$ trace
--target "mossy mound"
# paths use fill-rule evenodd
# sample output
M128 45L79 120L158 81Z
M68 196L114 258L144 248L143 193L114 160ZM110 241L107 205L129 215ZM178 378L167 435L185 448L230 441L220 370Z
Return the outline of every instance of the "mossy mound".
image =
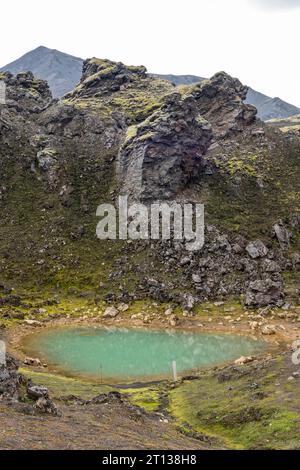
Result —
M287 378L291 372L290 357L279 356L275 359L258 363L254 365L235 367L231 367L216 373L211 372L203 373L199 379L192 382L186 382L170 392L170 411L180 422L183 427L188 424L195 430L223 440L224 444L230 448L249 449L296 449L299 445L299 410L297 406L299 399L299 388L296 383L289 382Z

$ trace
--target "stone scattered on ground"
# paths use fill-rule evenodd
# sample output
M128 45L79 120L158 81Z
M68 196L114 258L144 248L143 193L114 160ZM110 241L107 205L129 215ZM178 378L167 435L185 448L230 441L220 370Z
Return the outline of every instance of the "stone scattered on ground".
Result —
M41 361L37 358L25 357L24 362L23 360L24 364L24 365L35 366L42 366L42 365Z
M105 309L103 316L103 318L114 318L119 315L119 310L113 306L110 306Z
M48 398L49 396L49 392L47 388L45 387L37 386L35 385L31 385L27 387L27 393L29 397L38 400L36 399L43 398Z
M267 255L268 254L268 250L267 248L261 240L257 240L253 242L251 242L247 245L246 250L248 253L250 257L254 259L263 257Z
M254 357L250 356L247 357L243 356L241 357L235 361L235 364L238 365L244 365L252 362L256 359Z
M276 334L276 327L272 325L264 325L261 329L261 333L266 336L268 336Z
M179 322L179 318L175 315L173 314L168 318L168 322L170 326L174 327L178 326Z

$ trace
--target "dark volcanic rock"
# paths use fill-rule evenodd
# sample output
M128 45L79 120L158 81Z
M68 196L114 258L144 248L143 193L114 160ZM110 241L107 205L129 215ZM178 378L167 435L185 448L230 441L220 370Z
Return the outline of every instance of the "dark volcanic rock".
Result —
M291 236L292 238L292 233L285 227L284 223L280 220L280 221L276 223L273 227L274 232L277 239L282 249L286 249L289 247Z
M18 373L18 363L15 359L8 355L6 355L6 364L0 364L0 398L7 398L12 399L16 401L21 398L22 394L22 387L27 385L27 381L24 376Z
M109 60L102 60L94 58L84 61L81 81L82 87L79 87L77 92L78 96L84 96L86 97L99 95L100 89L103 94L119 91L122 86L140 79L147 79L146 70L145 66L135 66L129 67L120 62L116 63Z
M204 158L213 140L230 137L255 123L257 109L243 102L247 92L247 87L243 86L239 80L235 79L224 73L218 73L212 78L192 87L186 92L175 92L165 96L161 101L159 109L137 126L133 126L128 129L126 138L119 152L118 165L118 174L122 191L136 199L148 200L172 198L194 178L201 178L204 174L214 174L214 165L210 158Z
M46 81L35 78L32 72L23 72L13 76L10 72L1 73L1 78L6 84L6 103L9 108L13 108L19 111L23 111L39 112L46 108L52 102L52 95L49 87Z
M209 146L212 138L211 125L200 116L194 100L191 96L183 97L178 93L173 93L166 97L160 109L139 125L129 128L126 139L119 153L118 166L118 178L122 182L121 189L122 193L129 195L134 199L149 200L173 198L192 178L204 172L208 164L203 157Z
M249 286L246 292L244 302L246 306L257 307L262 307L271 305L276 306L283 306L283 285L280 280L274 281L268 278L264 280L257 280L250 282Z
M241 131L246 127L254 123L256 118L257 111L254 106L244 103L247 93L248 88L242 84L239 80L232 77L224 72L220 72L215 75L209 80L205 80L194 87L192 93L197 103L200 114L208 121L212 124L214 135L219 138Z
M27 413L34 413L34 412L50 414L54 416L60 416L60 413L55 405L49 397L48 389L44 387L33 385L31 381L18 372L19 363L14 358L7 354L5 364L0 364L0 399L12 404L18 409L22 410ZM29 402L28 405L23 406L22 402Z
M53 401L46 397L40 397L36 402L33 407L38 413L47 414L49 414L55 416L61 416L60 412L57 408Z
M263 257L267 255L268 254L268 250L267 248L261 240L257 240L253 242L251 242L247 245L246 250L249 256L254 259Z

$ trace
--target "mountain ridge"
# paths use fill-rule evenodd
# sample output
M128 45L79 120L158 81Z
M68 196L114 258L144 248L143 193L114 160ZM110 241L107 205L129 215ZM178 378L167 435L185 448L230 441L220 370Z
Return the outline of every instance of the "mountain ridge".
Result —
M28 52L16 60L0 68L0 72L9 71L14 74L27 71L31 72L38 78L48 82L54 98L59 98L72 91L79 82L81 77L82 68L84 60L78 57L43 46L40 46L35 49ZM249 87L246 103L256 106L258 110L258 117L263 120L278 119L286 118L300 113L300 108L284 101L277 97L272 98L257 91ZM193 75L153 74L148 75L166 80L177 86L182 84L189 85L204 80L203 77Z
M273 119L283 119L299 114L300 110L298 107L286 102L277 96L273 98L269 96L257 91L250 87L248 87L248 94L245 102L254 105L257 109L259 118L265 121ZM175 75L169 74L165 75L161 74L150 74L154 77L165 79L177 86L182 85L188 85L201 82L206 79L205 78L193 75Z

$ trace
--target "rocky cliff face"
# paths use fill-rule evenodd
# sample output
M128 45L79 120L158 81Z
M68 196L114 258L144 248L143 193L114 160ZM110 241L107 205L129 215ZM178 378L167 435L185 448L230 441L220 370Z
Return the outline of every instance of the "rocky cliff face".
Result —
M144 200L172 198L191 181L213 171L213 162L205 156L211 143L241 132L255 123L256 109L243 103L247 93L247 87L243 86L240 81L231 77L224 73L218 73L212 79L187 89L167 95L161 102L159 109L137 126L133 126L128 129L126 137L119 154L119 164L118 169L122 192Z
M32 113L39 112L47 107L52 100L52 95L47 82L39 79L36 79L31 72L23 72L13 76L10 72L0 73L0 79L6 83L6 106L20 112L30 112Z
M160 109L140 124L128 128L125 140L121 147L118 160L118 177L121 184L121 192L137 200L147 201L174 198L179 191L185 187L192 178L200 175L204 172L208 164L203 157L207 151L212 139L211 125L200 115L195 102L191 97L183 97L178 93L172 93L163 99Z
M245 102L256 107L257 109L257 115L261 120L266 121L273 119L284 119L299 114L299 108L278 98L272 98L257 91L249 87L247 93ZM170 81L177 86L182 85L191 85L206 80L202 77L191 75L164 75L152 74L152 76Z
M207 120L212 123L214 132L216 138L223 137L232 133L242 132L246 128L255 122L257 111L254 106L244 103L247 95L248 88L241 83L238 79L235 79L223 72L213 76L210 80L206 80L195 86L191 93L197 103L199 113Z
M0 229L0 272L5 284L38 285L59 290L74 287L93 290L102 298L123 300L145 296L189 303L207 299L243 295L246 305L282 304L285 292L284 279L297 279L299 243L299 226L296 221L299 214L299 138L296 134L286 135L256 119L256 110L243 102L248 90L237 80L222 72L199 84L177 88L165 81L149 77L144 67L128 67L123 64L94 58L85 62L80 84L61 100L52 101L47 83L35 79L32 74L2 75L7 83L8 103L0 106L0 203L2 223ZM207 229L206 242L202 251L188 257L183 245L142 243L100 242L95 238L96 210L99 203L114 202L121 190L136 200L176 199L205 203Z

